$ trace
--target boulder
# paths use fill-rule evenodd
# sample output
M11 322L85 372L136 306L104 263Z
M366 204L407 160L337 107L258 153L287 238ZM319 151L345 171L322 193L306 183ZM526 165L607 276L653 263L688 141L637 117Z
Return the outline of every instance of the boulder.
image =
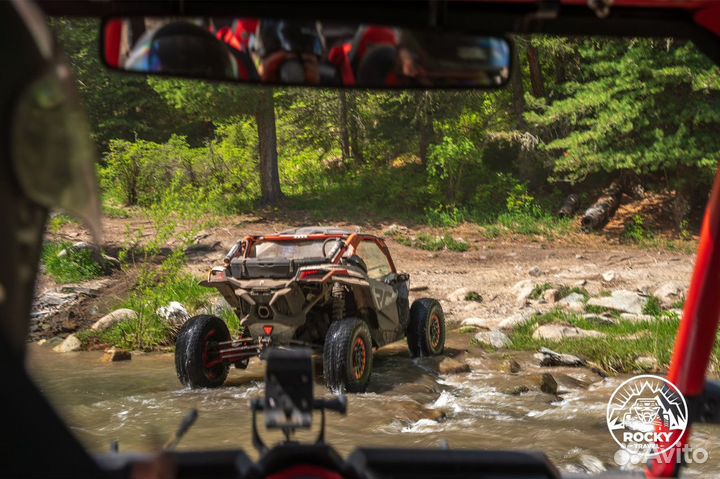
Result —
M634 314L642 314L644 308L647 302L647 298L641 296L637 293L625 290L614 290L610 296L591 298L587 304L593 306L605 308L616 311Z
M533 339L543 339L551 341L558 341L568 339L576 339L592 337L602 337L605 335L598 331L581 329L573 326L560 324L546 324L538 327L533 333Z
M442 375L456 374L470 371L470 366L466 363L448 357L444 357L438 365L438 373Z
M551 374L547 373L543 373L540 377L535 378L535 382L539 389L544 393L557 396L558 385L556 380Z
M516 396L524 393L529 392L530 389L525 385L518 385L510 388L504 391L503 392L510 395L514 395Z
M543 347L539 352L534 354L534 356L538 361L540 366L547 367L565 366L572 367L580 367L585 366L586 362L583 360L575 356L567 354L558 353Z
M585 306L585 297L579 293L574 292L561 299L557 302L557 306L571 311L579 312L584 310Z
M468 317L461 321L461 326L473 326L475 327L489 329L488 320L484 318L472 317Z
M655 357L649 356L639 356L635 361L637 367L645 372L657 372L659 369L659 365L658 361Z
M507 372L514 374L517 373L521 370L521 366L517 361L513 359L509 359L503 363L503 369L506 373Z
M382 232L383 234L388 236L401 235L408 235L411 231L405 226L400 225L396 224L392 224L386 228Z
M496 330L492 331L485 331L477 333L474 337L476 341L482 344L491 346L497 349L499 349L507 347L511 344L511 340L503 333L499 331Z
M649 322L654 321L657 319L655 316L644 314L639 314L621 313L620 317L625 320L633 322L638 322L647 321Z
M157 309L156 314L167 321L171 326L178 327L185 323L190 317L189 313L182 304L176 301L172 301L167 305Z
M58 345L53 348L53 351L63 353L76 351L80 349L82 345L80 340L73 334L70 334Z
M532 314L528 313L516 313L502 320L498 325L499 329L510 330L523 325L527 323L532 318Z
M138 316L136 312L130 309L122 308L113 311L102 317L93 324L90 329L100 332L100 331L104 331L122 322L136 319Z
M105 351L104 355L101 357L100 361L105 363L129 360L133 357L129 351L121 349L117 349L113 347Z
M618 275L613 271L608 271L603 273L602 273L601 277L604 282L609 283L610 283L618 279Z
M548 303L550 304L554 304L559 298L560 292L556 289L549 289L543 292L543 300Z
M516 283L511 289L511 290L516 296L517 301L522 304L525 303L532 293L536 285L536 283L531 280L523 280Z
M589 314L583 314L583 318L589 322L596 324L606 325L610 325L617 324L617 320L609 315L587 313Z
M686 294L686 288L683 284L673 281L669 281L660 285L652 294L659 299L663 306L670 307L676 303L683 300Z

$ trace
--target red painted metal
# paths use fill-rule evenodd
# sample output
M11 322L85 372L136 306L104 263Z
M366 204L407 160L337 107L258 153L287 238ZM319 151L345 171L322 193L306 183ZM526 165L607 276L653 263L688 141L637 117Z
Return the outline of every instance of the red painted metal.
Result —
M264 325L263 328L263 332L264 332L266 336L271 336L274 328L274 326L270 325Z
M720 313L720 240L720 170L718 170L709 202L706 209L695 267L672 357L668 378L681 392L687 398L698 397L704 391L707 369L710 362L712 350L715 343ZM688 443L690 435L690 427L672 452L663 458L655 458L649 462L646 472L648 478L675 477L678 465L676 459L683 446Z

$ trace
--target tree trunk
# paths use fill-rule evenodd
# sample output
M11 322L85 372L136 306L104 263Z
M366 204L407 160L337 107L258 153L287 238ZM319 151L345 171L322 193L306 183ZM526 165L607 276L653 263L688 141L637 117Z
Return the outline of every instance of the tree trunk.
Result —
M274 107L273 90L269 88L261 88L259 92L258 102L255 114L255 118L257 125L260 162L260 171L262 202L266 204L275 204L283 198L279 178L277 144L276 127Z
M619 206L623 191L620 181L614 180L609 187L604 190L601 195L591 207L586 210L581 219L581 225L583 230L587 232L594 230L602 229L613 215Z
M546 96L545 95L544 81L537 48L528 43L527 50L527 57L529 66L531 85L533 96L537 97L537 98Z
M421 94L419 116L419 149L418 151L419 157L423 165L427 165L427 159L429 147L433 139L434 135L432 103L431 92L425 92Z
M341 142L341 153L343 162L345 162L351 157L350 146L350 141L348 121L348 107L346 95L346 91L342 89L338 91L339 103L339 119Z
M519 43L516 43L516 47L513 51L512 70L510 84L512 95L512 112L517 128L521 130L525 128L525 123L523 115L525 107L523 86L522 79L522 69L520 65L520 58L518 53L519 47Z
M572 216L577 210L579 206L579 195L572 193L568 195L558 212L558 216L562 218L567 218Z
M349 131L350 144L352 152L352 156L356 163L360 164L364 163L364 156L362 150L360 135L360 126L359 115L357 111L356 96L356 92L349 92L347 99L348 99Z

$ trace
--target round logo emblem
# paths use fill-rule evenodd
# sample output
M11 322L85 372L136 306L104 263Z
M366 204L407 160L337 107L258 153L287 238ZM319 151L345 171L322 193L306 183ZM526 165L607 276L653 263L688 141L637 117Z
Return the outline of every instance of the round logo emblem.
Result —
M683 435L687 426L688 412L686 402L681 392L670 382L664 378L652 375L640 375L623 382L613 393L608 403L607 412L607 424L610 432L617 444L623 449L633 454L649 456L656 456L674 447Z

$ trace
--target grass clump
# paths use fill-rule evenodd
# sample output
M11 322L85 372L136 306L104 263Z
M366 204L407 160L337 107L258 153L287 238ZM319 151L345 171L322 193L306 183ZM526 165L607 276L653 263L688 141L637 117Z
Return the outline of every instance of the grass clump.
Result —
M482 296L478 293L474 291L470 291L465 295L464 299L465 301L469 301L482 302L483 300Z
M48 274L58 283L69 283L78 282L95 278L102 274L102 269L93 256L93 252L86 249L74 249L71 244L66 242L50 242L43 245L42 260Z
M429 251L441 251L445 250L457 252L464 252L469 250L469 245L464 241L457 240L450 235L432 236L421 232L415 239L413 239L406 237L397 237L396 240L400 243L407 246Z
M662 304L658 298L654 296L649 296L645 305L642 310L643 314L651 315L656 317L660 316L663 312Z
M572 354L597 363L607 370L617 372L630 372L643 370L635 363L639 356L651 356L657 358L660 367L666 368L669 363L679 322L678 317L664 316L662 320L632 322L620 319L614 324L596 324L578 315L558 310L554 310L534 318L526 324L520 326L510 334L512 349L534 351L544 346L558 352ZM540 324L558 323L567 324L584 329L592 329L604 333L605 337L593 338L568 339L561 341L551 341L533 338L532 334ZM712 356L714 363L720 362L720 349L717 345Z
M67 215L63 214L54 214L50 219L48 223L48 227L49 231L55 234L59 233L61 231L62 227L68 224L72 224L77 223L75 219Z

